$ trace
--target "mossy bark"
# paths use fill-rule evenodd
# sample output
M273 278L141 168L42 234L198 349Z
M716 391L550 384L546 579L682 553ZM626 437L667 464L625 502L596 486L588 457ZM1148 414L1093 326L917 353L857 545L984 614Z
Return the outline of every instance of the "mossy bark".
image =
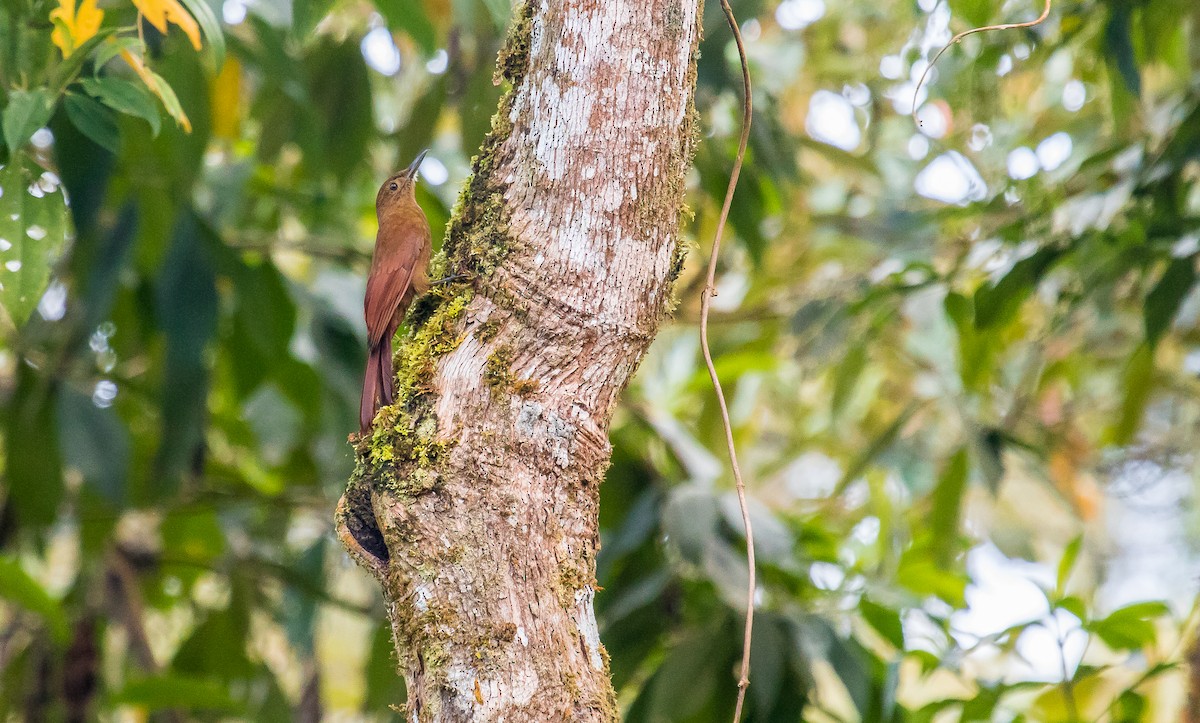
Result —
M699 0L650 0L634 3L599 0L551 0L518 8L496 75L509 85L450 222L443 254L432 274L465 273L469 280L439 288L415 305L396 353L397 403L380 411L371 436L356 441L357 467L337 512L338 533L352 555L382 586L409 694L406 720L615 721L619 717L593 612L598 490L611 453L606 434L616 398L640 361L666 313L682 255L678 235L685 176L695 144L693 103L700 11Z

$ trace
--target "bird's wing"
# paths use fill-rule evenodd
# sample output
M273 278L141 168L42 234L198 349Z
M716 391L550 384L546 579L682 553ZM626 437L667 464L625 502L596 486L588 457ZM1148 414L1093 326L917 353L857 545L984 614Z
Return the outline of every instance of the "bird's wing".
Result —
M372 347L381 343L391 328L391 322L410 285L416 266L419 262L422 246L429 242L422 237L428 234L427 229L423 235L418 223L386 223L380 227L374 259L368 280L364 306L369 342Z

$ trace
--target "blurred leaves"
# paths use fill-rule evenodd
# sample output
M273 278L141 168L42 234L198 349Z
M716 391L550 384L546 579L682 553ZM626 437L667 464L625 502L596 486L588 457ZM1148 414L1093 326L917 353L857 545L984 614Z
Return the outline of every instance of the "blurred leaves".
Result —
M155 466L158 485L145 492L149 500L170 492L187 469L197 474L201 471L209 376L205 355L206 349L217 327L217 295L212 257L214 240L199 220L186 213L179 218L156 287L156 305L158 320L166 337L165 377L163 381L161 443Z
M181 0L182 4L194 19L203 33L205 39L212 52L215 66L218 70L223 66L226 50L224 36L218 19L208 0ZM201 44L196 40L192 38L194 47L199 50ZM178 15L181 11L176 9L174 14ZM164 0L168 5L170 0Z
M974 298L974 320L977 329L985 329L1011 322L1024 301L1035 291L1037 284L1063 252L1054 248L1041 248L1029 257L1018 261L1007 274L994 283L987 284L976 291Z
M1144 309L1145 329L1147 343L1153 348L1173 320L1180 306L1194 285L1196 277L1196 258L1191 256L1171 260L1162 276L1147 296Z
M437 47L437 39L434 27L419 0L380 0L375 5L387 21L389 27L403 31L426 53L433 53Z
M1197 156L1200 146L1190 7L1175 0L1057 5L1045 28L976 38L938 63L938 124L915 129L902 106L948 7L950 29L1023 18L992 0L955 0L930 15L918 5L841 4L811 18L812 4L736 2L758 81L749 162L735 200L712 333L748 475L759 546L759 597L747 721L1063 719L1065 685L1020 678L1015 660L1053 624L1093 642L1070 678L1079 704L1109 705L1114 720L1137 720L1158 705L1151 679L1178 680L1158 648L1181 630L1162 603L1107 599L1117 582L1080 528L1117 505L1131 464L1153 467L1163 480L1192 474L1180 457L1195 427ZM388 717L405 696L383 611L330 538L330 511L345 483L364 356L360 301L379 178L427 147L448 178L417 187L438 245L460 184L504 89L491 82L507 4L390 0L357 7L318 0L237 5L147 0L144 39L135 34L136 6L61 2L0 7L0 133L7 150L0 176L0 299L12 321L0 353L3 465L0 489L0 606L21 632L6 627L0 717L21 714L10 696L61 665L67 628L91 614L105 650L95 714L178 710L198 719L290 720L314 710L294 681L317 681L328 716ZM627 720L709 722L731 716L746 571L742 533L720 465L724 445L693 336L698 264L692 255L677 282L679 307L647 355L610 428L614 459L601 489L597 616ZM735 148L738 78L718 8L709 4L697 82L698 150L680 230L687 246L711 237ZM1035 566L1050 618L1006 622L971 644L957 627L992 588L977 555L998 548L1016 570ZM149 618L172 627L152 670L106 641L137 639L110 584L113 549L126 556ZM983 198L958 207L918 195L913 179L953 150L977 175ZM838 132L855 125L857 148L819 141L810 100L818 88L845 108ZM1011 170L1025 149L1037 162L1031 177ZM1134 654L1112 668L1094 649ZM384 76L378 58L396 51L400 67ZM1009 682L983 680L981 657ZM1063 548L1057 567L1038 553ZM940 192L963 179L937 178Z
M133 705L152 711L178 709L218 711L228 714L242 713L242 707L231 698L218 680L171 675L151 677L128 682L111 696L110 703L117 705Z
M958 547L957 541L962 507L969 469L969 460L966 448L959 450L949 459L933 493L933 507L930 517L931 529L934 539L938 541L937 560L942 567L949 568Z
M1112 649L1138 649L1154 643L1156 637L1155 620L1169 614L1169 609L1163 602L1144 602L1133 604L1117 609L1104 618L1089 622L1087 628Z
M14 561L0 558L0 599L5 599L40 617L55 640L60 643L65 643L68 635L68 628L64 612L59 602L52 598L38 582L33 579Z

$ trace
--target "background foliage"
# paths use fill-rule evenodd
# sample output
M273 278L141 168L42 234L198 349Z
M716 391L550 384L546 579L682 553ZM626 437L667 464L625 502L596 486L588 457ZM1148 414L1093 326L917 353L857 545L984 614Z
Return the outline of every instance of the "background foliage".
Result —
M741 2L737 3L757 82L754 136L721 275L712 332L752 490L762 575L749 712L751 721L1096 720L1200 720L1180 666L1191 647L1198 538L1193 507L1200 359L1196 258L1200 250L1200 7L1186 0L1079 0L1058 3L1041 27L972 37L941 59L912 122L913 79L954 30L1033 18L1041 8L983 0ZM420 194L436 239L499 95L491 73L509 7L498 0L293 0L86 1L6 0L0 6L3 166L0 172L0 295L6 316L0 361L3 437L0 550L0 716L7 720L399 719L385 706L403 701L375 588L331 539L332 508L347 478L365 340L360 312L377 180L431 146ZM732 709L744 562L716 412L697 349L698 253L680 285L681 305L644 364L613 425L614 460L603 490L598 615L628 721L722 721ZM735 145L737 70L715 3L708 3L697 100L707 132L690 179L688 243L709 239Z

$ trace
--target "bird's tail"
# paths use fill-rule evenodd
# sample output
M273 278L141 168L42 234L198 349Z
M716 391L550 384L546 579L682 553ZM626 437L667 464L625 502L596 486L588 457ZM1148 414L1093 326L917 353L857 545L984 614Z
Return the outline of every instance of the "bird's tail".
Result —
M360 405L360 428L363 435L367 434L370 429L375 414L379 407L378 400L382 375L382 349L373 346L369 351L364 377L362 395Z

